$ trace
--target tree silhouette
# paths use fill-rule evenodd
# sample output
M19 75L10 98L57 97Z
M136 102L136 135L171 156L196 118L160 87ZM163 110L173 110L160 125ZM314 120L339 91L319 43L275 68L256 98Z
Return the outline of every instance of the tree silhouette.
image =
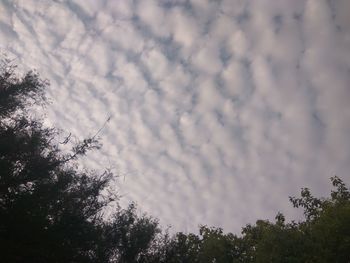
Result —
M42 81L36 73L30 72L20 79L15 73L15 68L7 61L3 61L0 73L0 236L1 262L135 262L141 253L145 253L155 236L159 231L157 221L147 216L138 217L134 206L124 209L117 209L113 216L113 220L106 221L103 217L103 209L114 199L113 195L101 195L109 183L112 175L108 170L99 174L93 171L81 171L76 167L77 160L88 151L99 148L98 140L94 136L75 144L70 152L63 152L60 148L56 138L58 133L56 129L44 127L41 121L33 117L27 109L32 105L45 102L45 92L48 82Z

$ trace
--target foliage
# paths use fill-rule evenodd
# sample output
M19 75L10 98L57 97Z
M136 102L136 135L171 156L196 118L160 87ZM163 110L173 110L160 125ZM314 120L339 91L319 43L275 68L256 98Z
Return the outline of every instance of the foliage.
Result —
M46 99L45 94L45 89L49 82L41 80L36 72L32 71L28 72L23 78L19 78L15 73L16 69L16 66L12 64L9 59L5 58L0 61L0 118L8 117L15 112L20 110L23 111L30 106L34 104L41 104L45 103Z
M152 241L159 232L157 221L147 216L137 216L134 206L124 209L116 209L110 222L105 220L102 212L111 201L116 200L114 195L101 195L108 186L112 175L108 170L99 174L94 171L82 171L77 169L76 163L85 152L101 147L95 137L85 139L73 146L69 153L61 151L55 138L58 133L56 129L44 127L40 121L31 116L27 110L30 105L45 102L44 92L49 82L40 80L38 74L29 71L22 79L15 74L15 67L5 60L0 70L0 234L1 262L8 262L136 262L137 258L146 253ZM66 138L65 143L70 139Z
M343 181L337 177L332 177L331 180L334 187L330 198L317 198L312 195L309 189L303 188L299 198L290 198L293 205L304 209L305 221L286 223L283 214L277 213L275 223L267 220L257 220L254 225L247 224L242 230L242 235L224 234L221 228L209 228L205 226L200 227L199 235L178 233L173 237L172 242L167 242L166 260L158 262L255 262L263 263L278 262L294 263L301 262L332 262L345 263L350 261L350 193Z

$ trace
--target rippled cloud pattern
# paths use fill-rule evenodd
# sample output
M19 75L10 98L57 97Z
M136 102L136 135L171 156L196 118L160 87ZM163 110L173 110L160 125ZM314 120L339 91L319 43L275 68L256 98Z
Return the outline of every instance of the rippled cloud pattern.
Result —
M136 0L132 1L82 0L25 0L9 1L0 1L0 49L16 59L16 63L35 69L52 83L48 92L52 102L48 109L47 117L50 123L82 138L93 134L110 115L111 119L101 134L104 146L101 152L92 153L87 161L90 168L113 167L119 177L114 189L123 195L122 202L136 201L143 210L160 219L162 225L172 224L175 230L194 231L199 224L218 225L229 231L239 232L241 226L258 218L273 218L278 210L292 217L297 216L288 203L288 196L297 194L302 186L312 187L317 194L325 195L329 189L329 177L336 174L349 182L350 160L350 2L346 0L251 0Z

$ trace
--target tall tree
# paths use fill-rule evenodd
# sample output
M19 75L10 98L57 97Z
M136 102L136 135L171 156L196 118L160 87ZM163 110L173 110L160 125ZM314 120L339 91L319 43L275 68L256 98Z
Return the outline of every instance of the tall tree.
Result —
M73 146L71 152L63 152L60 148L56 137L58 133L56 129L44 127L40 120L33 117L28 109L31 105L45 102L45 89L48 85L47 81L42 81L36 73L30 72L21 78L16 75L15 68L6 60L0 68L0 245L2 262L134 262L142 255L146 253L148 248L155 237L159 233L157 221L147 216L138 217L133 206L126 209L118 209L109 221L104 220L102 211L114 199L113 195L101 195L109 184L112 174L108 171L100 173L92 171L83 171L76 168L76 164L79 158L89 150L98 149L100 145L95 137L85 139Z

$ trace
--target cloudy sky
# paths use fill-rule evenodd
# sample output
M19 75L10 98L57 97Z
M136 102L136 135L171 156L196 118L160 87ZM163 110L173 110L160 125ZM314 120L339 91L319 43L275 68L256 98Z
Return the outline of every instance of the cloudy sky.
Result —
M34 68L52 83L48 91L52 102L47 111L48 122L81 138L93 134L111 117L101 134L104 147L100 152L91 154L87 162L90 168L112 167L119 178L114 189L123 195L122 202L137 201L141 210L159 218L163 225L172 225L176 231L195 231L199 224L221 226L227 231L239 232L240 227L259 218L272 218L279 210L291 217L299 215L289 206L288 196L298 194L301 187L311 187L317 195L326 195L329 190L329 177L335 174L350 182L350 0L344 0L157 0L0 0L0 50L8 54L25 69Z

